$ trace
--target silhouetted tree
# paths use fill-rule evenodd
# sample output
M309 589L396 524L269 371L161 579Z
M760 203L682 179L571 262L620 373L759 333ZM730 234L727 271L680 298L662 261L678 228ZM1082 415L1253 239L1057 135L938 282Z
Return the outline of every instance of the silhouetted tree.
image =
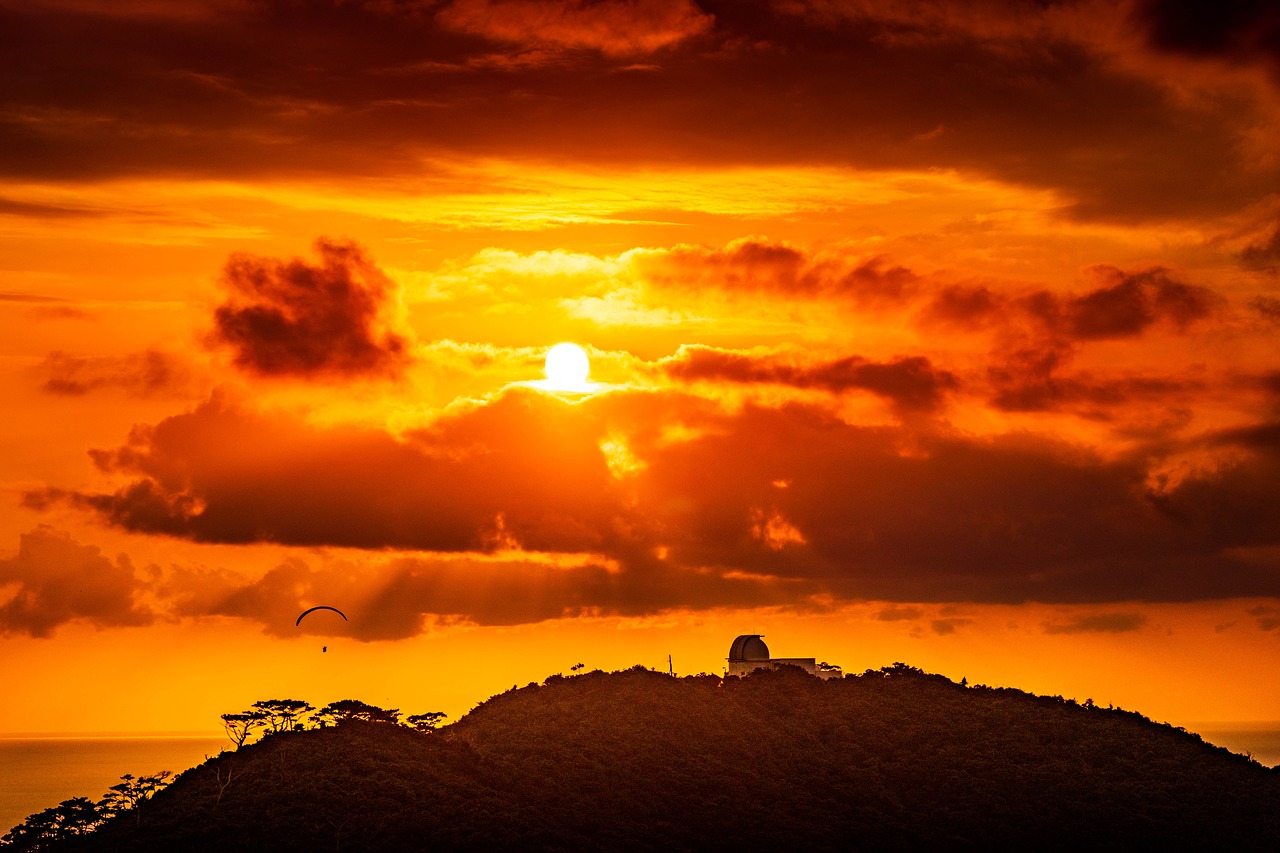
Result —
M418 731L423 732L433 732L448 715L442 712L427 712L422 714L412 715L406 718L406 722L412 727Z
M274 733L301 728L303 724L302 716L314 710L313 706L306 701L293 699L274 699L255 702L250 708L262 715L263 724L268 733Z
M325 723L331 723L335 725L357 720L371 722L398 723L400 713L399 709L385 709L353 699L345 699L330 703L317 711L315 717Z
M171 773L167 770L145 776L135 777L131 774L126 774L121 777L121 782L110 787L106 795L97 805L99 812L107 819L113 818L120 814L131 811L135 814L135 825L140 825L141 807L155 792L167 785Z
M63 801L56 806L31 815L0 839L0 849L8 851L34 851L47 849L53 845L66 839L91 832L103 823L104 819L94 802L82 796Z
M241 713L229 713L221 715L226 734L238 749L244 745L256 730L266 725L266 717L263 712L255 710Z

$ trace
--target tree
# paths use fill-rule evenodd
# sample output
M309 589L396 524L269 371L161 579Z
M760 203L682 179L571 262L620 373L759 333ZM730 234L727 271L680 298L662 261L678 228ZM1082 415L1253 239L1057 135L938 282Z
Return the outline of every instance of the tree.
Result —
M300 729L303 725L302 716L314 710L311 704L303 700L287 699L262 700L252 704L250 713L256 712L262 714L261 718L268 733L277 733L283 731Z
M406 718L406 722L416 730L422 732L433 732L448 715L442 712L427 712L422 714L412 715Z
M266 716L262 711L255 710L246 712L222 714L221 718L227 735L238 749L244 745L256 729L266 725Z
M338 725L352 721L379 722L398 724L400 711L396 709L385 709L353 699L345 699L330 703L317 711L315 716L325 724Z
M18 851L35 851L47 849L57 843L74 836L86 834L93 831L104 822L104 817L92 800L84 797L76 797L62 802L58 805L28 816L23 823L16 826L0 839L0 849Z
M140 825L141 807L154 793L167 785L171 773L167 770L145 776L135 777L131 774L126 774L121 777L121 782L110 787L106 795L97 805L98 811L108 819L132 810L135 816L135 824Z

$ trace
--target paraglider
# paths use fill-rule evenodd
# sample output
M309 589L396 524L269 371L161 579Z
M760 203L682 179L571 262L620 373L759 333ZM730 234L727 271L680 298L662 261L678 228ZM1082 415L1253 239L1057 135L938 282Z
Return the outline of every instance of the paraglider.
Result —
M343 612L336 608L328 605L319 605L304 610L298 617L294 626L299 626L303 618L309 614L318 610L330 610L342 617L344 621L349 621Z

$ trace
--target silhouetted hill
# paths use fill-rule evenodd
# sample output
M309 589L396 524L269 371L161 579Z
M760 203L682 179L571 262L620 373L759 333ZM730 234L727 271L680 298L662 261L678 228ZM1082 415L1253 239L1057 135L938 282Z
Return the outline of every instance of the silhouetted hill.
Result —
M502 849L609 850L1092 849L1117 850L1178 849L1280 850L1280 773L1141 716L1003 689L970 688L899 666L827 683L790 668L723 680L711 676L677 679L643 670L560 678L493 697L453 726L429 735L388 724L347 723L336 728L278 734L190 769L143 807L139 827L129 815L70 849L172 851L457 850Z

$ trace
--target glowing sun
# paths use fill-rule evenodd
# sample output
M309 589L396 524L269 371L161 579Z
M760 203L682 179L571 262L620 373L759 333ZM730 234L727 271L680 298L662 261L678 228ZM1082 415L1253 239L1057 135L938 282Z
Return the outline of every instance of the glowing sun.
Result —
M590 366L587 354L579 345L566 342L551 347L546 356L545 364L546 382L545 386L551 390L585 392L590 390L590 386L587 382Z

